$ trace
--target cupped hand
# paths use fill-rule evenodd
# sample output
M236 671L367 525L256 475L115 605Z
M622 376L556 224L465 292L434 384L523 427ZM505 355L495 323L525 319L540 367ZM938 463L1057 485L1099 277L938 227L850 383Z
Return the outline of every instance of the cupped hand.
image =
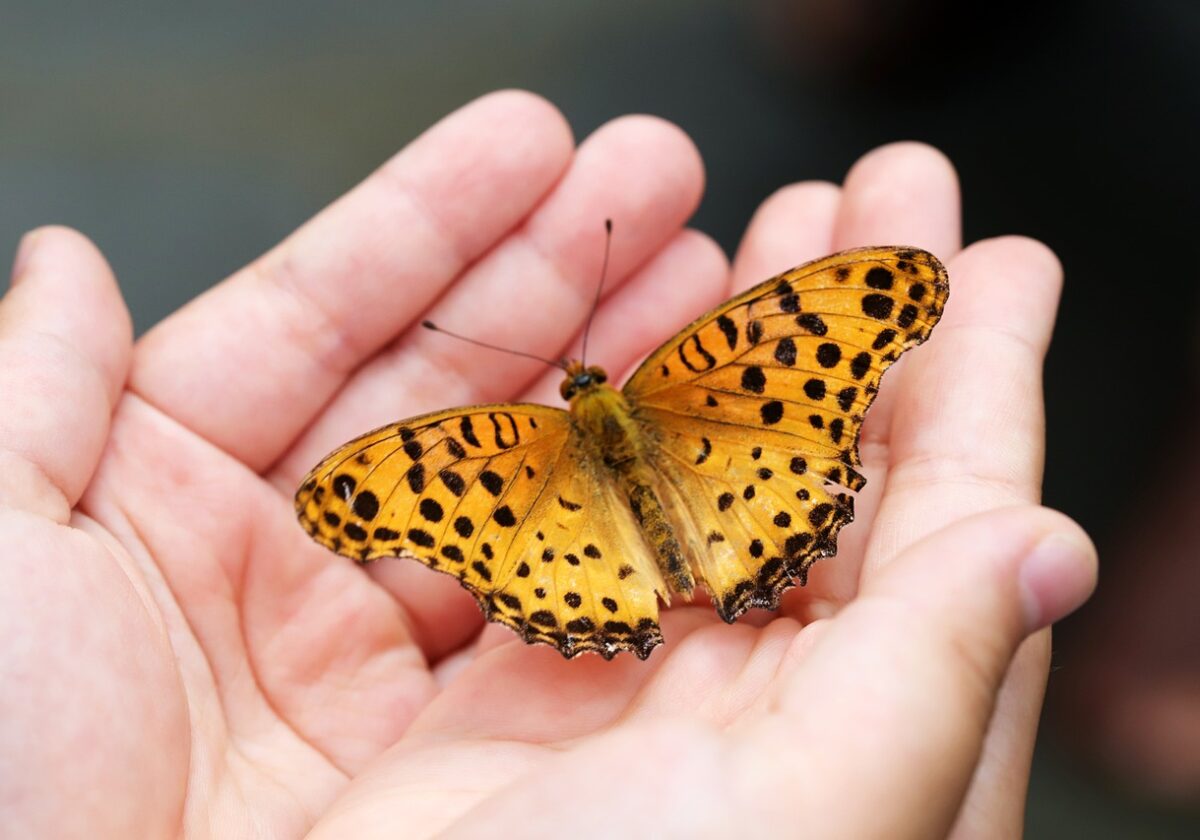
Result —
M1048 657L1047 625L1082 602L1095 578L1091 543L1068 519L1037 507L1043 456L1041 367L1056 309L1061 270L1049 250L1024 238L991 239L960 251L957 181L946 159L918 144L889 145L862 158L841 186L812 182L781 189L757 212L731 268L712 241L683 227L701 196L703 173L695 148L676 128L651 117L620 118L576 146L560 114L538 97L508 91L484 97L445 119L287 240L131 344L128 314L102 256L78 233L43 227L23 240L0 312L0 545L5 546L0 591L0 799L9 826L25 836L300 836L475 834L709 835L754 826L765 833L865 837L1017 834ZM492 342L555 357L577 346L603 256L603 217L615 224L609 284L589 341L593 357L612 371L626 369L694 316L772 273L844 247L900 243L929 248L949 264L952 297L933 337L887 376L860 443L869 481L835 559L822 561L779 612L724 626L708 605L675 606L663 615L665 643L648 661L563 658L489 626L454 580L407 561L378 562L367 572L311 543L293 519L291 496L300 476L333 446L371 427L436 408L519 397L556 403L557 375L525 359L485 351L416 328L423 317Z

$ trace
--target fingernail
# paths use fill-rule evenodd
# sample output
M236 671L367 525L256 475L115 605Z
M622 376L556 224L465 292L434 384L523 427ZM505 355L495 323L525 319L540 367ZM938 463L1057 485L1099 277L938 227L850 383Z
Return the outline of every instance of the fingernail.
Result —
M30 261L40 235L40 231L34 230L25 234L19 242L13 262L11 284L15 285L23 275Z
M1061 533L1052 533L1038 542L1022 564L1019 576L1019 583L1027 632L1031 632L1059 620L1075 610L1087 600L1095 586L1094 550L1091 545L1078 537Z

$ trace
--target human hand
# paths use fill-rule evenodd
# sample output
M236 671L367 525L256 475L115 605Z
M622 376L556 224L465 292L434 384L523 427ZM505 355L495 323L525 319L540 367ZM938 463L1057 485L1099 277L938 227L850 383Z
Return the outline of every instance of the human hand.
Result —
M623 118L601 129L576 150L560 115L528 94L491 95L453 114L279 246L130 345L128 318L103 258L76 233L44 228L23 244L0 315L1 534L7 550L0 610L8 643L0 699L5 813L17 833L146 836L181 833L359 836L501 826L524 836L568 826L576 833L715 833L750 824L778 833L921 836L947 831L1016 833L1047 662L1046 633L1023 638L1078 605L1091 588L1095 562L1086 538L1062 517L1036 508L1042 456L1040 370L1058 293L1058 265L1043 247L1021 239L990 240L959 253L957 185L945 159L919 145L886 146L861 160L843 186L801 184L774 195L754 219L732 269L709 239L681 228L699 199L703 175L694 147L675 129L653 118ZM952 297L932 340L896 365L865 423L861 451L869 481L835 559L820 562L780 612L725 626L707 605L675 607L663 614L664 644L648 661L563 658L484 623L472 599L450 578L400 560L362 570L312 544L293 518L290 498L301 475L333 446L365 429L430 409L523 396L554 403L557 377L522 359L490 354L414 328L425 317L527 351L556 355L578 338L600 265L602 216L616 221L610 286L589 341L610 371L623 370L699 312L776 271L835 250L866 243L928 247L950 266Z

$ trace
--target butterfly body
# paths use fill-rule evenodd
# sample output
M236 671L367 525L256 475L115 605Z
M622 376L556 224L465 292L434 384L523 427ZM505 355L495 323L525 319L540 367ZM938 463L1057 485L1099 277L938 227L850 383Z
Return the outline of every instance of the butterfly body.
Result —
M884 372L905 350L926 340L948 297L948 277L936 258L920 249L887 247L848 251L792 269L743 293L703 316L655 351L619 390L608 384L604 369L571 362L560 390L570 410L530 404L494 404L442 411L376 429L334 451L306 477L295 498L298 517L314 540L359 562L404 555L455 577L478 601L487 618L515 629L527 641L553 645L567 658L589 650L608 658L623 649L645 658L660 641L658 603L705 588L721 618L731 622L752 607L775 608L786 588L805 581L811 563L835 552L838 531L853 518L853 492L864 486L857 449L858 432Z
M572 360L560 392L570 395L570 412L580 444L579 448L592 461L587 471L594 475L607 474L619 487L660 570L673 591L689 597L695 588L695 579L679 539L680 525L672 522L654 486L661 482L662 468L656 462L655 453L658 447L654 429L637 420L635 406L620 392L606 383L607 376L601 368L594 367L582 376L575 371L583 365Z

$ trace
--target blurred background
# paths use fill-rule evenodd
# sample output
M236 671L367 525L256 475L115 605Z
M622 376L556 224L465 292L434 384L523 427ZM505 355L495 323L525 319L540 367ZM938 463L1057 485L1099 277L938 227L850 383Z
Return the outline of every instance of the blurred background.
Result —
M0 246L12 250L25 229L52 221L76 226L97 241L117 270L140 332L281 238L441 116L487 90L516 85L540 92L562 108L580 138L614 115L641 111L668 117L692 135L708 164L708 192L694 222L731 252L756 205L777 187L799 178L839 180L856 157L882 142L917 138L944 149L962 174L966 240L1006 233L1030 234L1051 244L1066 265L1067 287L1047 371L1049 443L1046 501L1082 521L1102 547L1101 587L1095 600L1058 630L1050 697L1035 762L1027 828L1029 838L1200 837L1200 297L1190 253L1200 215L1200 173L1195 150L1200 115L1200 3L1171 0L962 4L944 0L509 0L377 0L148 4L132 0L0 2Z

